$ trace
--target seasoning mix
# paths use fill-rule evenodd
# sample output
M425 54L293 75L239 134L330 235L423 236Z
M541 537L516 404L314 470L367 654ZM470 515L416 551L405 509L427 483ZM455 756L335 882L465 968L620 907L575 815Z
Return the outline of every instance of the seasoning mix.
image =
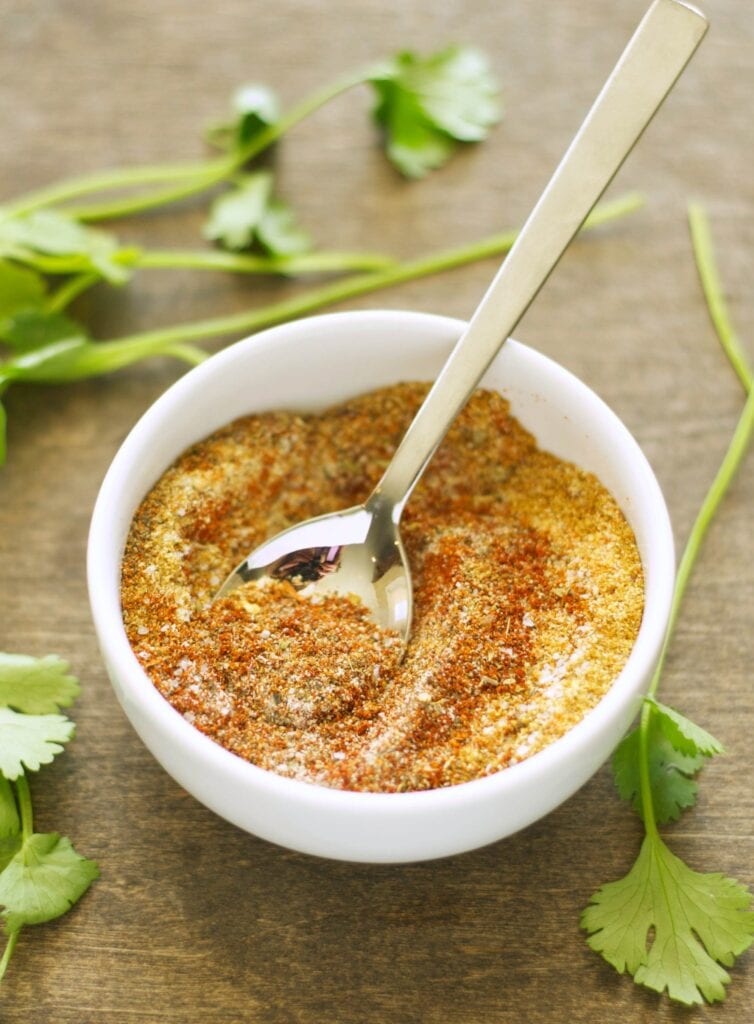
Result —
M390 792L427 789L460 783L494 773L538 751L575 725L603 696L623 666L638 632L643 608L643 573L633 534L613 499L595 477L537 448L534 438L510 415L507 402L494 392L477 390L447 436L406 507L401 530L413 575L415 605L411 641L402 661L400 638L376 626L356 598L306 599L284 580L263 588L250 583L212 604L212 596L234 566L263 540L303 519L363 502L377 482L430 385L404 382L348 401L318 416L279 412L238 419L185 452L148 493L132 522L122 567L122 607L127 634L139 662L163 696L197 728L244 759L285 776L338 788Z

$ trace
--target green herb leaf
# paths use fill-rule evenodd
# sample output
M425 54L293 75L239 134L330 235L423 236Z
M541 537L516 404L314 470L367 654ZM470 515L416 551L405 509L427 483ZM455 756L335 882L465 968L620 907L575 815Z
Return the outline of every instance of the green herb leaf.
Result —
M457 141L474 142L484 139L501 114L497 87L484 56L474 49L453 46L424 59L406 51L377 68L370 79L378 95L378 103L373 112L375 119L386 131L388 157L405 176L417 178L442 165L454 150Z
M39 309L25 309L10 316L0 327L0 338L8 345L20 352L32 351L54 342L76 338L80 340L86 338L86 333L83 327L64 314L52 311L46 311Z
M655 710L654 715L664 736L676 751L691 757L700 755L708 757L725 752L722 744L709 733L675 710L653 699L652 703Z
M207 133L210 142L222 149L241 149L265 128L275 123L280 117L280 104L276 93L265 85L254 83L241 86L233 95L231 104L232 108L232 117L228 120L211 126Z
M721 874L703 874L692 870L669 850L655 832L645 837L638 859L625 878L604 885L593 896L581 919L582 927L589 933L588 944L621 973L628 971L636 982L661 993L666 989L670 998L687 1005L722 1000L730 977L721 965L731 966L736 956L748 948L754 936L754 913L750 909L753 898L743 885Z
M94 373L104 373L109 371L108 350L102 345L92 343L82 335L63 338L20 353L0 366L0 380L46 383L60 383L92 375L90 365L94 366Z
M241 177L237 186L214 201L210 209L210 215L203 232L204 236L209 239L222 242L225 247L238 250L250 246L254 239L257 227L263 216L270 198L272 183L271 175L264 172Z
M264 214L257 228L257 238L262 249L270 256L295 256L309 251L312 247L311 236L295 222L295 216L291 208L281 200L273 198L269 202Z
M60 708L70 706L80 692L78 680L68 672L69 664L54 654L39 658L23 655L0 653L0 705L9 706L21 712L41 715L58 712Z
M129 270L117 257L124 254L128 255L134 250L121 250L116 239L112 236L99 230L86 227L74 219L58 212L42 209L23 216L0 218L0 254L34 266L44 271L71 272L95 271L110 282L116 284L124 283L129 277ZM47 262L43 257L54 257L52 263Z
M0 904L5 908L2 914L8 934L23 926L43 923L66 913L99 875L97 864L79 855L68 839L55 833L43 834L35 833L28 837L0 875Z
M0 878L5 868L15 856L21 845L21 836L17 831L15 834L0 838Z
M658 715L653 715L650 725L648 748L650 782L655 816L658 823L663 824L677 819L683 810L692 806L696 802L697 784L692 780L705 761L705 754L685 755L674 748L661 729ZM640 789L640 762L639 729L635 729L625 737L614 754L612 764L615 782L619 793L622 798L631 802L639 817L644 817Z
M42 277L33 270L16 266L6 260L0 259L0 326L5 319L23 310L35 308L42 304L46 295L46 286Z
M17 806L10 782L0 774L0 840L5 840L18 834L20 827L20 821Z
M209 219L204 230L205 237L221 242L225 247L236 250L248 248L256 243L269 255L291 255L306 251L312 246L309 236L295 224L292 212L284 203L272 197L272 175L266 171L240 177L237 186L231 191L221 196L212 204Z
M15 779L24 772L24 767L35 772L44 764L50 763L63 748L61 744L70 740L74 732L74 724L64 716L55 714L35 715L18 713L7 707L0 707L0 772L8 779Z

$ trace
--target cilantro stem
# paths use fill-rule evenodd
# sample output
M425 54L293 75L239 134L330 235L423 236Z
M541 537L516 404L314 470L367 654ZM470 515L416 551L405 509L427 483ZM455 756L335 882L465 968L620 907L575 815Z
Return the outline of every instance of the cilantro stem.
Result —
M725 303L724 294L714 257L714 252L708 218L703 208L698 203L690 203L688 207L688 221L696 264L711 319L723 348L747 392L752 389L753 373L731 320Z
M15 783L21 820L22 838L22 842L28 841L33 833L33 813L30 789L26 776L22 774L16 779Z
M394 266L396 261L384 254L372 252L329 251L325 250L288 256L268 256L256 254L238 253L212 249L185 250L177 249L141 249L127 247L114 252L112 259L123 267L142 269L191 269L251 274L290 275L378 270ZM53 275L91 274L91 270L82 270L82 258L77 255L47 255L28 250L12 254L12 258L42 273ZM89 284L101 279L101 275L95 273Z
M639 727L639 749L638 753L640 793L645 831L647 836L656 840L659 836L656 820L651 784L649 754L649 730L654 710L654 706L650 700L645 700L642 706ZM668 628L657 669L650 684L649 695L653 697L658 685L670 632Z
M353 87L367 80L372 72L370 68L337 80L323 88L314 92L294 106L275 123L264 128L245 145L235 149L229 155L208 160L194 166L193 172L179 175L189 179L169 188L109 202L91 204L79 207L66 207L66 213L82 221L97 221L127 216L165 205L202 192L225 180L270 146L289 130L331 100ZM25 213L40 207L39 200L35 203L24 202ZM113 172L109 188L116 187L115 181L117 172ZM78 195L97 190L92 188L79 190ZM134 169L134 174L140 170L145 174L149 168ZM12 206L10 212L18 212ZM50 205L43 201L42 205Z
M749 394L724 458L707 493L693 526L679 566L671 611L669 629L673 628L690 575L705 535L722 499L727 491L746 452L754 430L754 392L750 381L749 386ZM657 687L657 683L654 679L648 695L653 696ZM664 659L667 640L662 655Z
M89 194L142 185L176 180L182 178L191 178L206 172L209 160L159 165L147 165L131 168L108 170L75 177L29 193L3 208L3 214L14 217L23 216L43 208L56 205Z
M90 222L122 218L166 205L203 192L220 183L233 174L238 169L238 165L226 158L208 162L202 173L190 177L185 183L145 194L111 201L64 208L64 212L70 216L83 222Z
M325 273L352 270L379 270L394 265L395 261L380 253L326 251L309 253L293 256L270 256L242 254L210 249L201 250L141 250L120 261L132 267L147 269L193 269L255 274L283 274L294 275L310 273Z
M261 308L225 317L219 317L144 333L109 344L148 344L150 339L161 347L168 342L200 339L257 330L304 315L316 309L374 291L451 269L489 257L506 253L512 246L519 232L513 230L439 253L398 264L384 270L362 275L356 275ZM643 204L643 198L637 194L630 194L610 203L601 204L585 224L585 228L592 228L632 212Z
M512 246L517 236L515 229L440 253L397 264L384 270L350 276L320 287L307 290L291 298L250 311L161 328L58 353L48 360L42 359L39 352L9 360L0 365L0 371L7 381L22 380L46 383L59 383L112 372L147 357L186 353L182 343L251 332L310 313L314 310L358 296L507 252ZM644 204L643 196L632 193L597 206L583 228L588 230L633 212Z
M90 265L87 259L79 254L61 255L50 255L29 249L9 251L6 256L43 274L56 275L69 275L91 272L87 269ZM118 260L126 265L133 254L126 250L122 250L117 253Z
M50 312L61 312L77 297L101 279L100 275L96 273L83 273L72 277L57 289L49 299L46 306Z
M754 376L728 314L723 292L716 266L707 216L704 210L697 204L690 204L688 213L694 256L712 321L724 350L747 392L748 396L723 460L709 488L693 525L679 566L673 598L669 627L658 668L648 694L654 696L670 638L694 563L708 528L746 452L754 427Z
M2 958L0 958L0 981L2 981L15 948L20 932L20 928L11 932L8 936Z
M166 342L202 339L257 330L306 314L316 309L364 294L451 269L509 251L519 232L513 230L485 238L469 244L395 265L384 270L350 277L319 288L311 289L289 299L254 310L146 332L102 345L147 345L151 342L162 348ZM585 229L593 228L630 213L643 205L643 197L634 192L617 200L599 205L585 224Z
M207 359L209 354L197 347L189 344L177 344L165 350L164 354L184 361L191 365L197 365Z
M747 399L724 457L704 499L693 525L680 562L675 583L668 626L657 666L648 690L648 698L655 698L681 604L695 563L706 533L743 459L754 432L754 377L729 316L715 260L707 213L697 204L689 204L688 217L694 255L710 317L726 354L747 392ZM639 743L641 797L647 833L657 835L649 773L649 727L653 711L652 700L646 700L641 712Z

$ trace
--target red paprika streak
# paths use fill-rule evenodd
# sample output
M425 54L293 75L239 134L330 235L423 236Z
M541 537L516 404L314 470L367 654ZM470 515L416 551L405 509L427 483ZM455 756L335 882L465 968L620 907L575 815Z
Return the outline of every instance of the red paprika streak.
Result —
M284 582L262 590L252 584L213 604L210 597L231 568L263 539L302 519L362 502L378 479L428 388L423 384L400 384L352 400L318 417L275 412L236 421L190 449L161 478L136 512L122 565L123 618L135 654L161 694L196 727L238 755L282 775L341 788L394 792L447 786L487 775L534 753L572 727L602 697L624 664L639 628L643 604L642 570L633 535L613 499L594 477L538 449L533 438L509 414L507 403L494 392L477 392L448 435L410 501L402 529L415 583L415 620L408 652L401 663L398 637L376 627L356 599L329 598L315 605Z

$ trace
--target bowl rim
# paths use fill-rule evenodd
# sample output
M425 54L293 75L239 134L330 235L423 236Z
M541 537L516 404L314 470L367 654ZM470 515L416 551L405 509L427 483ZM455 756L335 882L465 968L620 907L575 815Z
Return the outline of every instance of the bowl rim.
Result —
M634 680L647 677L659 651L669 615L675 572L675 560L672 528L662 492L649 463L639 445L617 414L583 381L552 358L511 338L505 343L553 366L600 404L633 452L635 467L653 508L652 530L657 534L652 594L647 594L645 570L645 603L642 623L627 662L604 696L576 725L538 752L500 771L464 783L428 790L393 793L342 790L283 776L244 760L195 728L162 696L141 667L127 639L120 609L119 583L122 547L114 553L114 528L129 470L159 424L207 374L222 374L226 364L232 364L247 347L254 344L260 354L282 334L294 336L331 323L383 321L386 327L411 323L461 332L466 322L452 317L411 311L374 309L330 313L279 324L227 346L177 380L144 412L116 452L101 485L92 516L87 549L87 581L92 614L100 648L107 666L117 665L120 701L136 702L181 754L206 764L208 770L277 799L330 810L400 817L444 806L448 810L494 795L498 798L548 776L561 763L590 747L593 737L632 700L641 703ZM113 587L110 559L115 559L118 581Z

